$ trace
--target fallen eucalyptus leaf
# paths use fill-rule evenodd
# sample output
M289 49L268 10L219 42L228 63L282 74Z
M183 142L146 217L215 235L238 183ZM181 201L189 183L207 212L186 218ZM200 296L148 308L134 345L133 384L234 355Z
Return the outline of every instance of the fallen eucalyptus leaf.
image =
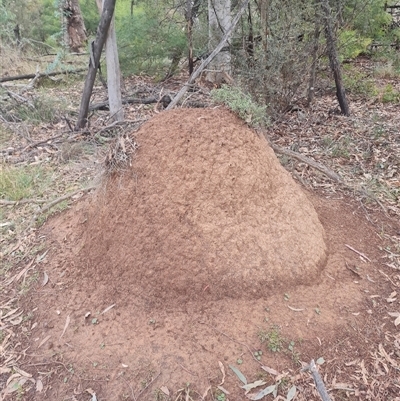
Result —
M42 392L43 388L43 384L41 380L39 378L36 382L36 392Z
M66 329L67 329L70 322L70 316L68 315L66 319L66 322L64 328L60 337L61 339L65 333Z
M245 395L246 394L251 390L260 386L262 386L266 384L266 382L262 380L258 380L252 383L247 384L241 387L246 391Z
M265 396L272 393L276 388L277 385L271 385L262 390L259 393L255 394L248 394L247 397L251 400L256 401L261 399Z
M48 283L49 279L48 275L45 271L44 273L44 277L42 282L42 286L44 286Z
M169 396L170 393L167 387L165 386L161 386L160 389L162 392L168 396Z
M286 397L286 401L290 401L295 397L296 393L296 386L293 385L288 392L287 396Z
M233 365L229 365L229 366L231 369L242 382L242 383L246 385L247 384L247 380L240 370L234 366Z

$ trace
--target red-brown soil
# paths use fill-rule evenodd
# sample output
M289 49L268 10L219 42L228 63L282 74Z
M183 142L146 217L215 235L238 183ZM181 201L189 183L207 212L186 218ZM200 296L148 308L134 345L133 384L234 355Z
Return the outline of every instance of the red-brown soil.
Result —
M35 358L30 367L46 364L54 369L43 380L57 374L60 379L34 399L90 399L86 389L92 387L100 400L173 399L172 394L191 383L192 397L196 400L212 385L205 399L210 400L222 378L219 360L228 372L223 387L230 392L229 400L245 399L236 376L227 367L234 364L251 380L256 380L262 370L250 352L263 349L262 364L279 370L291 368L294 375L298 360L309 362L311 358L328 357L329 382L347 370L345 364L370 358L368 344L372 338L386 344L383 329L374 326L377 313L383 294L391 295L390 284L382 281L376 229L348 199L326 199L303 191L280 165L265 141L227 110L211 110L183 110L160 114L135 134L139 147L129 170L107 178L96 194L75 205L72 209L48 222L42 231L51 248L44 268L50 280L30 297L38 325L33 331L30 352ZM278 326L281 338L295 341L295 352L269 352L258 336L272 331ZM304 384L298 399L319 399L309 382ZM171 393L170 398L157 391L165 385ZM370 261L348 248L346 244L367 255Z

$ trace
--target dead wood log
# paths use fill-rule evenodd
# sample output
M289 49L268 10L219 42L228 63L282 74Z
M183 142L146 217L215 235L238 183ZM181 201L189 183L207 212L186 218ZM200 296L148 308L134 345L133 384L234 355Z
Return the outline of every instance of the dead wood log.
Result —
M160 99L155 97L139 98L130 98L122 99L122 104L151 104L160 102L166 108L171 101L171 99L169 95L165 95ZM94 104L92 104L89 108L90 111L97 110L109 110L109 101L105 101L105 102Z
M30 79L37 78L47 77L65 74L75 74L86 71L88 69L84 68L81 68L83 69L79 69L68 71L62 71L46 73L40 73L20 75L19 76L1 77L0 79L0 83L9 81L20 80Z
M314 360L311 360L311 362L309 366L302 370L309 370L315 382L316 386L317 389L323 401L331 401L331 399L327 391L323 381L316 367Z
M97 188L97 185L91 185L91 186L69 193L58 198L50 202L44 206L33 216L31 220L31 224L32 224L38 219L39 215L44 213L46 212L59 203L72 197L82 192L83 193L88 192L92 190Z
M270 145L275 152L289 156L309 165L314 168L320 171L327 176L332 179L340 183L343 183L343 179L336 173L327 167L303 155L288 149L283 148L276 145L270 142L269 143Z

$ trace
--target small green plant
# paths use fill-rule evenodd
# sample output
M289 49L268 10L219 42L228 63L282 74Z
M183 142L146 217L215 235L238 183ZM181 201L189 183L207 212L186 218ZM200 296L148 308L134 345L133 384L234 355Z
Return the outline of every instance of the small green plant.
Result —
M240 88L223 85L220 89L215 89L211 91L211 97L216 101L224 104L234 112L241 118L251 125L254 126L264 126L268 125L268 119L266 113L266 106L259 105L252 100L251 96L245 93Z
M300 362L300 354L295 348L295 340L294 342L293 340L289 342L288 348L288 352L292 359L295 364L299 364Z
M382 98L381 99L383 103L396 103L400 101L400 92L394 89L392 85L391 84L387 84L389 85L386 85L382 94Z
M262 343L266 342L266 345L268 349L272 352L280 352L282 349L284 341L283 337L281 335L279 326L275 325L273 325L269 331L260 331L258 334L259 338Z
M254 354L253 354L255 358L259 361L261 360L262 352L261 350L254 352Z
M225 393L220 390L217 390L216 399L218 401L226 401L226 397Z

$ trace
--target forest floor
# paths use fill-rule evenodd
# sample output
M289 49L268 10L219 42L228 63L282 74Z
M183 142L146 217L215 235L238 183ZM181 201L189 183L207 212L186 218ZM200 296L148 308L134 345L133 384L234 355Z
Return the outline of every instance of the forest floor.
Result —
M184 106L204 106L186 111L163 112L161 104L126 104L124 125L110 124L107 111L93 111L87 130L78 133L71 130L79 104L82 79L69 76L54 80L43 79L35 89L3 84L0 134L2 165L0 180L0 258L0 399L31 400L215 400L272 399L320 400L313 378L305 367L314 359L332 400L400 400L400 222L400 126L399 79L366 60L358 60L350 76L370 77L347 82L350 92L351 117L339 116L333 90L324 86L309 109L298 105L264 130L255 131L209 98L209 88L199 83L184 101ZM255 145L247 151L265 156L265 167L253 170L261 185L280 189L284 181L297 201L295 215L309 207L315 211L324 231L327 259L321 266L302 271L293 279L281 272L280 283L260 285L251 272L230 285L219 271L194 274L196 267L213 265L209 253L202 253L203 244L218 245L218 236L210 230L209 237L193 237L187 221L209 224L201 205L197 214L186 207L200 201L196 189L219 185L227 203L219 221L241 215L251 220L253 211L244 207L254 195L244 190L233 194L224 188L227 170L207 166L207 159L222 158L223 166L246 156L236 144L242 141ZM124 81L124 96L132 98L159 98L166 93L176 93L184 82L183 77L156 84L146 77L134 77ZM301 160L278 154L281 163L294 179L268 175L268 168L279 169L264 139L323 164L343 178L339 184ZM228 244L243 238L244 254L265 234L256 225L253 236L231 224L225 240L226 230L217 235ZM200 137L209 142L195 142L196 150L190 157L200 161L190 179L180 162L186 140ZM218 125L235 134L230 152L217 152L211 143L219 134ZM274 250L286 263L292 263L290 243L277 242L283 246ZM94 91L94 103L103 102L107 94L99 82ZM280 221L289 221L277 203L269 212ZM291 222L307 229L312 211ZM169 199L182 194L182 201L177 209L170 209ZM249 267L237 256L238 275ZM202 173L213 171L210 180L200 180ZM150 259L160 267L152 276ZM212 253L224 255L227 248L222 246ZM245 168L241 164L232 179L238 177ZM200 178L194 189L189 186L195 176ZM151 168L145 171L146 160L152 160ZM243 188L248 188L243 174Z

